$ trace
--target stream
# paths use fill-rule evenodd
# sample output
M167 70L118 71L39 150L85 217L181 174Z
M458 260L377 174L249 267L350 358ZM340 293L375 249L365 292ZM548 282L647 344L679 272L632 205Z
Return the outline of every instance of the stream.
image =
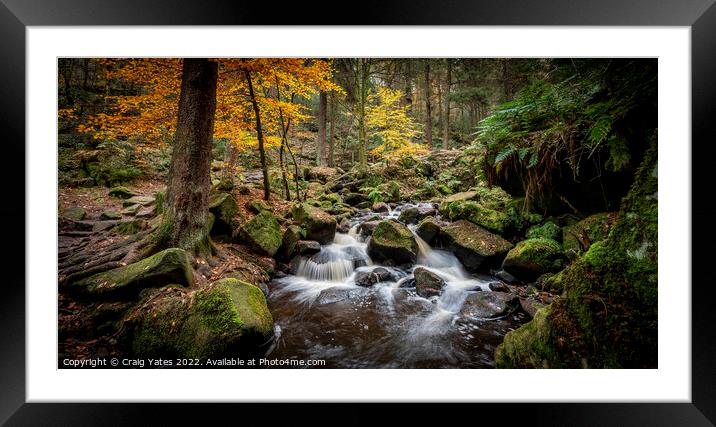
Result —
M462 308L470 292L490 291L489 284L498 280L492 276L469 273L452 253L430 246L416 235L419 251L416 264L405 269L375 264L366 253L367 239L358 232L360 224L377 214L387 218L397 218L403 208L416 205L403 205L387 212L362 214L352 218L349 233L337 233L332 244L322 246L320 251L310 257L300 257L293 261L293 274L273 281L269 285L271 291L268 302L275 321L275 339L266 357L280 359L322 359L327 368L494 368L494 351L508 331L515 329L528 320L520 310L495 318L479 318ZM441 295L425 298L417 294L414 287L410 287L414 269L420 265L441 277L446 283ZM372 271L379 271L386 280L367 287L356 285L356 279Z

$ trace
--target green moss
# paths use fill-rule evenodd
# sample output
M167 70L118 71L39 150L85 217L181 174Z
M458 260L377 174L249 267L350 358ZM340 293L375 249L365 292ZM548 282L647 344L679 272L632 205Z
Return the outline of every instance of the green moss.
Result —
M616 218L616 213L600 213L592 215L572 225L563 228L563 246L565 250L570 250L580 254L587 250L592 243L606 239L613 224Z
M322 244L327 244L333 241L335 235L336 225L336 219L329 214L322 210L304 203L299 203L292 208L292 215L295 223L306 230L306 238L310 240L315 240Z
M214 215L215 219L211 231L211 235L231 235L234 229L235 223L234 217L239 213L239 207L234 197L228 193L219 193L211 196L208 207L210 212Z
M164 191L158 191L154 193L155 201L154 213L155 215L159 215L163 213L164 211L165 195Z
M481 203L473 201L455 201L448 204L444 212L446 212L449 219L454 221L462 219L467 220L498 234L503 234L510 227L511 223L509 216L502 212L483 206Z
M547 319L551 312L551 305L537 311L533 320L516 330L511 331L506 334L503 342L496 350L495 357L496 367L501 368L523 367L532 368L558 368L562 367L558 356L552 347L551 325Z
M121 186L117 186L110 189L108 193L109 196L118 198L123 199L128 199L132 197L139 195L126 187Z
M115 211L105 211L100 214L100 219L103 220L114 220L121 219L123 215L119 212Z
M76 206L67 208L63 211L63 216L67 218L71 219L75 221L79 221L83 220L86 216L86 210L80 207Z
M71 290L97 297L136 297L143 288L164 286L169 283L174 283L189 286L193 284L192 271L187 254L184 250L176 248L170 248L135 263L122 267L98 274L69 285Z
M562 238L562 232L561 228L552 222L549 221L544 224L540 226L533 226L527 231L526 236L528 239L539 238L544 238L553 240L557 242L560 242Z
M249 221L241 226L239 230L239 242L247 244L264 255L271 256L275 255L282 243L282 236L278 222L275 216L271 213L267 211L263 211L255 216Z
M257 214L263 212L263 211L267 211L271 212L271 208L266 201L265 201L261 199L256 199L251 201L246 205L248 209L252 212Z
M606 239L592 244L587 252L566 269L546 282L558 282L564 285L564 293L553 304L551 312L542 323L528 323L514 332L521 340L506 339L497 352L499 367L534 367L534 361L544 355L543 346L547 348L564 367L653 368L657 367L657 267L657 180L653 173L657 163L657 150L655 138L636 175L635 181L622 203L620 212ZM539 336L522 332L523 328L541 331ZM521 357L510 357L519 353Z
M144 220L136 220L123 221L116 225L112 230L118 233L128 235L135 234L140 231L144 228Z
M417 256L417 243L412 233L408 228L394 220L386 220L380 222L373 231L371 238L368 244L368 254L377 261L391 260L399 264L409 263L414 262Z
M512 249L508 253L501 268L518 278L527 281L532 281L541 275L548 272L555 272L560 270L564 267L565 259L562 252L561 247L558 243L550 239L539 238L535 239L528 239L520 242Z

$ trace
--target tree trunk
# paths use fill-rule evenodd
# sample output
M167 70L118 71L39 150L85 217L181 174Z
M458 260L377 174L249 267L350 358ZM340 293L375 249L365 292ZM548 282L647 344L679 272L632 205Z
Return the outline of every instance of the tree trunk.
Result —
M427 140L428 145L432 151L433 147L432 130L432 122L430 94L430 69L429 60L426 60L424 69L425 81L425 101L426 111L425 122L426 120L425 132Z
M196 253L210 254L212 249L208 227L208 200L210 188L210 170L212 151L212 142L216 104L216 90L218 71L218 64L207 59L188 58L183 61L182 79L177 124L173 151L168 176L168 183L162 223L158 230L155 250L171 247L179 247Z
M443 122L443 149L449 149L449 139L450 117L450 95L451 81L452 63L449 57L446 61L446 86L443 93L444 100L443 115L444 113Z
M329 117L330 117L330 125L328 141L328 154L327 163L329 167L334 167L334 156L335 132L337 116L337 103L335 94L332 94L331 97Z
M266 158L260 115L260 110L255 95L251 78L250 71L246 69L244 69L245 78L248 86L251 103L254 111L255 117L257 136L259 153L263 176L264 186L264 200L268 201L270 196L270 186Z
M327 113L327 93L324 91L319 91L319 106L318 125L319 129L318 144L316 156L316 162L317 166L321 166L325 164L326 152L326 135Z

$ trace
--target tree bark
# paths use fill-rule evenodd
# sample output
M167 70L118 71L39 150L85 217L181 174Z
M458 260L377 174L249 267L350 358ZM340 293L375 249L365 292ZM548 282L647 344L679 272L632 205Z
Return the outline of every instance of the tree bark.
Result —
M431 111L430 90L430 67L429 60L425 60L424 74L425 80L425 102L426 110L425 123L426 121L425 131L427 142L431 150L433 149L432 128L432 115Z
M261 121L260 118L260 109L257 103L249 70L244 69L245 78L248 86L251 103L254 111L255 118L259 152L263 175L264 187L264 200L268 201L270 196L270 186L264 144Z
M183 60L182 79L177 124L173 151L168 176L168 183L162 223L157 232L157 244L153 245L153 251L171 247L177 247L197 253L210 254L212 249L208 227L208 200L210 188L210 171L216 100L216 90L218 71L218 64L207 59L188 58Z
M451 83L452 63L449 57L446 61L446 86L443 92L444 102L443 112L444 116L442 122L443 120L443 149L449 149L449 138L450 116L450 93Z
M330 95L330 110L329 114L330 120L330 124L328 142L328 154L327 163L329 167L334 167L334 153L335 135L337 115L337 103L335 94Z
M326 141L327 107L327 93L324 91L319 91L319 106L318 125L319 129L318 144L316 156L316 162L317 166L321 166L325 164L326 152Z

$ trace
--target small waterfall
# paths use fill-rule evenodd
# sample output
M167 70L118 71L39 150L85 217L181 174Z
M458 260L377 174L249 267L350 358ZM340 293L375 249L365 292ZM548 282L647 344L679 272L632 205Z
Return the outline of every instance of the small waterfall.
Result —
M358 242L356 238L350 234L336 233L333 244L322 247L320 252L313 255L309 258L303 257L299 260L295 270L297 275L309 280L325 282L335 282L342 283L353 274L356 268L363 266L372 264L372 263L366 252L366 244Z

